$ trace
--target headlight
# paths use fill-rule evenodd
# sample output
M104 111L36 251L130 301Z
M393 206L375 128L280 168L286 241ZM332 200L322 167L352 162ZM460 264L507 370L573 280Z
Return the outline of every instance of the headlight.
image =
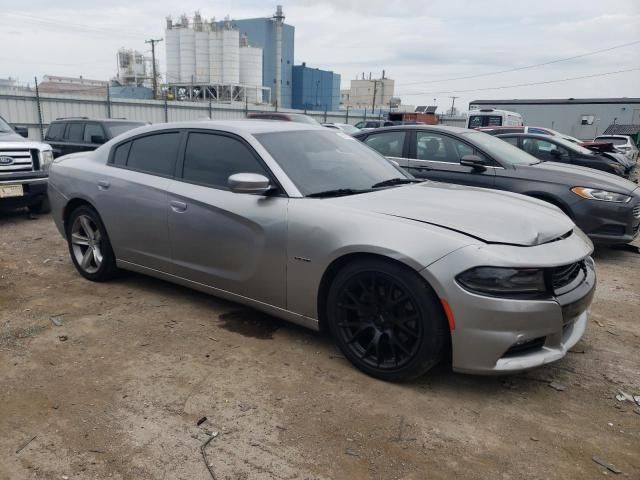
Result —
M632 198L631 196L613 192L602 190L583 187L574 187L570 190L583 198L587 199L611 202L618 203L628 203Z
M545 281L543 269L521 269L498 267L476 267L460 274L456 278L459 283L467 289L476 292L489 295L505 297L524 297L528 298L541 296L547 294L548 290Z
M45 151L41 151L41 164L40 166L42 171L48 171L50 166L53 161L53 154L52 150L43 150Z

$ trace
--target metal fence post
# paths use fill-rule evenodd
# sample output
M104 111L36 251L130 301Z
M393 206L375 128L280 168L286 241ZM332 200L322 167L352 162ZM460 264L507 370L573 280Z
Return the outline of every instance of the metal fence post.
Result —
M278 102L276 99L275 104L275 112L278 112Z
M165 123L168 123L168 103L167 96L165 93L164 102L164 109Z
M41 104L40 99L38 85L37 77L34 77L35 85L36 99L38 116L40 135L40 140L44 140L44 135L43 124Z
M346 108L345 123L348 124L349 116L349 106L348 104Z
M248 98L245 93L245 118L248 118L249 109L248 108Z
M111 106L111 102L109 85L107 85L106 105L107 109L107 118L111 118L112 117Z
M366 121L367 119L367 107L364 108L363 120Z
M209 106L208 104L209 119L212 120L212 100L210 96L209 97Z
M327 109L325 105L324 116L324 122L322 123L327 123Z

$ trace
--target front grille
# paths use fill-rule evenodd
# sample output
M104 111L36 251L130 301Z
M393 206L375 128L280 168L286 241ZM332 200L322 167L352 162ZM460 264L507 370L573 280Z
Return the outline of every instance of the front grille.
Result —
M0 149L0 173L13 173L33 171L34 164L33 159L33 152L29 149L20 149L15 148L11 149ZM36 159L37 157L37 150L36 152Z
M586 269L584 261L580 261L569 265L554 268L551 273L551 282L554 292L556 293L572 283Z
M532 340L527 341L523 343L514 345L508 349L502 357L511 357L525 354L541 349L544 345L547 337L540 337Z
M633 208L633 216L636 218L640 218L640 203Z

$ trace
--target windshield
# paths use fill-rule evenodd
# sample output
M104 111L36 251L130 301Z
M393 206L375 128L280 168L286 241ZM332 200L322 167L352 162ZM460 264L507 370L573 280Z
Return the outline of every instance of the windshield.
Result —
M290 117L291 121L301 123L303 123L315 125L320 125L320 123L315 119L314 118L307 115L299 114L292 114Z
M14 131L12 129L5 120L1 117L0 118L0 132L10 132Z
M344 131L349 134L353 134L358 133L361 131L359 129L351 125L347 124L340 124L339 123L338 128L340 128Z
M109 133L109 138L113 138L132 129L146 125L140 122L136 123L127 123L107 124L106 127Z
M553 137L553 140L558 144L572 151L587 155L593 155L594 153L590 150L580 145L567 140L561 137Z
M342 132L331 131L305 130L257 134L255 137L282 168L304 196L336 189L369 190L376 184L394 178L410 178L379 154L355 139Z
M521 150L515 146L501 139L482 132L465 132L463 134L466 138L488 154L492 156L501 162L511 165L530 165L539 163L538 159Z
M502 116L498 115L471 115L469 118L469 128L474 128L492 126L502 126Z
M625 145L627 144L627 140L626 138L616 137L604 137L600 136L602 137L598 137L594 140L598 141L602 141L614 144L615 145Z

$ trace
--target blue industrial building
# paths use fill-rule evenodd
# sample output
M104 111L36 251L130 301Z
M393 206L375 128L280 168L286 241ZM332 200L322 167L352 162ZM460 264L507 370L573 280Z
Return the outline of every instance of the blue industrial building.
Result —
M276 73L276 22L270 18L256 18L252 19L232 20L232 25L238 28L241 35L246 32L250 46L263 48L263 86L271 88L272 99L275 99ZM295 27L287 24L282 24L281 93L281 108L292 108L292 101L293 68Z
M340 98L340 75L331 71L321 70L317 68L310 68L304 63L293 67L293 81L292 108L305 110L330 111L335 111L339 110Z

